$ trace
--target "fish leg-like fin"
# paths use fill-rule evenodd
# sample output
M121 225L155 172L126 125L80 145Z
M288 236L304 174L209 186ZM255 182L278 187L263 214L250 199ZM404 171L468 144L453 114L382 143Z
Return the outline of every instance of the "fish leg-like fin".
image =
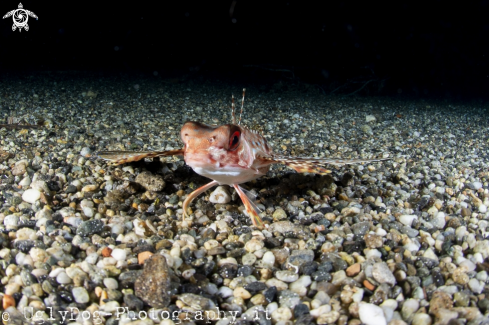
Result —
M244 192L242 188L237 184L233 184L233 186L237 192L243 202L243 203L248 214L251 218L253 225L260 229L264 229L264 225L263 221L259 215L260 211L256 205L248 197Z
M271 161L274 163L280 163L284 164L300 173L309 172L307 173L327 174L332 172L322 166L329 165L335 165L339 166L347 164L352 164L367 163L390 160L390 158L368 159L347 159L327 158L305 157L291 157L275 155L270 157L260 157L263 159Z
M213 181L201 187L189 194L183 203L182 207L183 209L183 218L184 220L187 216L188 218L187 211L188 207L192 201L194 199L199 195L214 186L218 185L218 181Z
M177 149L179 150L163 151L144 151L140 152L122 151L101 151L96 154L97 157L108 161L113 164L117 165L140 160L147 158L162 157L167 156L180 155L184 155L184 149Z

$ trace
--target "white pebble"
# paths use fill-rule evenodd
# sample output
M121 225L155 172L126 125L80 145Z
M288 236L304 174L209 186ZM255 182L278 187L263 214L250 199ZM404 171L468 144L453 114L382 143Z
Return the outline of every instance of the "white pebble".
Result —
M482 188L482 183L478 182L473 182L472 184L471 182L471 187L475 190L477 190L481 188Z
M439 212L433 217L432 221L431 221L434 226L439 229L444 229L446 222L445 217L445 213L443 212Z
M366 120L367 124L369 122L375 122L376 120L375 116L373 115L366 115Z
M481 285L480 281L475 278L470 279L468 286L472 291L473 292L477 294L480 294L484 288L484 287L485 286Z
M227 298L233 296L233 290L228 287L224 286L223 286L219 288L218 293L222 298Z
M307 275L303 275L297 280L289 285L289 289L294 292L300 295L301 296L305 296L307 293L307 287L312 283L311 281L311 277Z
M418 219L419 218L415 215L401 215L399 218L399 222L407 226L411 226L414 220Z
M481 271L477 273L476 277L479 281L486 282L488 278L488 275L486 271Z
M59 284L67 284L71 282L71 277L70 279L64 270L63 271L59 273L56 277L56 279Z
M310 312L311 316L316 317L318 317L322 315L330 312L331 310L331 306L327 304L326 304L314 309L313 308Z
M104 278L103 282L106 287L106 288L115 290L118 289L118 281L113 278Z
M428 314L424 313L416 313L415 315L414 313L413 319L411 324L414 325L430 325L432 324L432 320L431 318Z
M296 281L299 277L297 273L287 270L280 270L275 273L276 278L282 281L287 282L292 282Z
M487 206L483 204L481 204L478 209L479 209L479 212L482 213L486 213L487 211Z
M412 314L418 310L419 306L419 301L416 299L407 299L404 303L401 310L401 314L404 319L405 319L409 318Z
M245 265L252 265L256 262L257 258L254 254L248 253L242 257L242 264Z
M22 196L23 201L33 204L38 200L40 199L41 193L39 190L35 189L29 189L25 191Z
M359 316L361 321L366 325L387 325L387 324L382 308L379 307L373 304L368 303L360 302L359 311Z
M467 259L465 259L459 263L460 268L461 267L465 267L466 268L468 272L474 271L476 269L476 265L471 261Z
M275 256L271 251L267 251L263 256L262 261L263 259L263 262L271 266L273 266L275 263Z
M125 260L127 255L125 250L123 249L116 248L112 250L111 255L116 261L121 261Z
M17 226L19 222L19 217L15 215L11 214L12 215L8 215L4 218L4 222L3 222L6 227L17 227Z
M266 285L269 287L273 286L277 287L277 291L278 289L279 291L288 289L288 285L286 283L275 278L273 278L266 281Z
M89 297L88 293L86 289L82 287L75 287L72 289L72 293L74 298L77 303L88 303L89 301Z
M19 183L20 186L29 186L31 184L31 180L29 176L27 176L23 178Z
M431 248L429 248L424 252L423 257L424 257L432 259L438 261L438 257L435 253Z
M228 191L227 186L218 186L211 194L209 198L209 201L213 203L224 204L229 203L231 200L231 196Z

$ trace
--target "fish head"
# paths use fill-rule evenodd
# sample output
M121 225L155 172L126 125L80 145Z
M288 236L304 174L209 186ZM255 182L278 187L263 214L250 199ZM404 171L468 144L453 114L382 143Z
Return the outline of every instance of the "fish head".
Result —
M185 162L199 174L215 180L222 184L239 184L256 178L266 173L262 166L258 157L265 152L272 151L265 139L260 135L242 126L233 124L229 124L218 126L211 126L198 122L186 122L181 129L181 138L184 144L184 156ZM264 161L267 167L271 163Z

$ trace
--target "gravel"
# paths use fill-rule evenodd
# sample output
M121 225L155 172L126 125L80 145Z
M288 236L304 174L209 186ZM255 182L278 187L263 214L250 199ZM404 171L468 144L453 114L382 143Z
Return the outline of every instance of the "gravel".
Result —
M79 324L91 317L94 323L127 324L139 319L145 324L198 323L215 320L218 325L256 321L262 324L489 324L488 273L489 269L488 212L489 201L488 124L484 107L446 102L381 98L345 98L325 96L318 88L299 83L278 83L271 86L240 85L194 79L174 80L48 72L2 83L0 105L4 119L13 116L41 127L25 129L0 129L0 197L0 260L3 309L9 314L9 324L27 324L25 309L58 325L65 311L76 306ZM330 168L334 171L326 176L298 174L284 166L274 166L266 176L245 185L255 198L267 227L263 230L254 229L235 190L226 186L213 189L193 200L190 217L182 220L182 204L188 194L209 181L193 172L179 156L112 167L94 157L97 150L172 150L180 148L179 129L186 119L221 125L230 122L230 95L247 86L243 123L253 128L260 129L276 152L284 155L353 158L392 158L386 162Z

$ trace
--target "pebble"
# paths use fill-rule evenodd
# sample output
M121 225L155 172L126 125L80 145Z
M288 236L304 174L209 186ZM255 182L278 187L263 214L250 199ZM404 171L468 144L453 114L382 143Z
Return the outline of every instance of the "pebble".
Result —
M286 282L293 282L297 280L298 280L299 276L297 273L291 271L285 270L280 270L275 273L276 278L279 280Z
M419 218L415 215L402 215L399 217L399 221L403 224L407 226L411 226L414 220L416 220Z
M111 255L114 259L118 261L122 261L126 260L127 255L125 250L123 249L116 248L111 251Z
M156 192L162 191L166 184L162 176L157 174L153 174L147 171L144 171L137 175L135 179L135 182L139 184L144 188L149 191Z
M287 321L291 319L292 317L292 313L290 309L291 308L284 307L280 307L271 313L271 319L275 322Z
M469 286L470 290L476 294L480 294L484 289L484 285L478 280L475 278L471 278L468 283L468 288Z
M23 202L24 201L33 204L40 199L41 195L41 193L39 190L35 189L27 189L22 195Z
M231 195L229 194L228 187L226 186L218 186L211 194L209 198L209 201L213 203L224 204L228 204L231 200Z
M135 282L134 287L136 296L152 307L157 308L163 308L169 305L170 301L169 291L171 287L170 271L165 257L161 255L154 255L145 261L144 265L144 269L140 277Z
M95 220L90 220L82 222L76 231L77 235L84 237L92 235L101 232L104 226L104 222L98 219L93 219Z
M394 286L396 284L396 280L393 274L387 265L383 262L378 262L373 265L372 274L373 277L377 282L389 284L390 286Z
M89 302L89 295L86 289L82 287L75 287L72 289L72 293L73 297L77 303L84 304Z
M370 303L360 302L358 312L361 321L366 325L387 325L387 323L382 309L378 306Z

